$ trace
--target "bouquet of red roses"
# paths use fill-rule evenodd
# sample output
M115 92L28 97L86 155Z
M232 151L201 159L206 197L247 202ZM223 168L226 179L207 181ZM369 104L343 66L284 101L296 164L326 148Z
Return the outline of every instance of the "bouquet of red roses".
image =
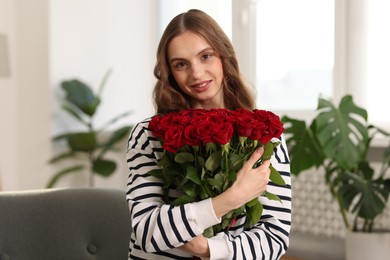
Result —
M161 141L164 153L161 159L158 163L162 168L150 171L150 174L164 181L163 189L165 202L174 205L181 205L186 203L199 201L208 198L214 197L229 188L236 179L236 174L242 167L245 162L259 146L264 146L264 153L258 164L263 160L269 160L273 154L274 149L279 143L278 139L284 130L283 125L278 116L269 111L255 109L251 111L243 109L234 110L220 109L191 109L162 115L158 115L152 118L149 124L149 128L154 136ZM210 237L217 233L230 227L237 216L245 212L247 216L247 227L257 223L262 214L263 206L256 198L242 207L232 211L222 217L221 223L210 228L204 232L204 236ZM271 171L270 180L279 185L285 185L283 178L271 165ZM168 194L171 189L178 191L182 195L177 198L173 198ZM263 195L272 200L281 200L275 195L267 192Z

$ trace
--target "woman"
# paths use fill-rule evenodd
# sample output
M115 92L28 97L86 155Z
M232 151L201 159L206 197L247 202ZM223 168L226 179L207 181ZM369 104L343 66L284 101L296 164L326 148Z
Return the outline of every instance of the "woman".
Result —
M162 154L161 144L150 132L148 128L149 119L139 123L133 130L128 143L127 160L130 171L127 196L133 230L131 236L129 259L190 259L194 256L213 259L278 259L286 252L289 242L289 235L291 220L291 197L289 163L286 146L283 139L271 160L254 169L253 165L261 157L263 149L256 150L237 175L237 179L231 187L216 197L175 207L163 203L162 181L149 175L150 170L158 168L157 163ZM157 60L154 71L157 81L154 91L154 98L157 115L192 108L210 109L215 108L235 109L239 108L254 109L255 103L254 95L244 83L240 74L236 57L231 43L223 31L213 19L200 10L190 10L177 16L170 22L162 36L157 52ZM205 229L220 222L223 215L258 196L265 207L261 220L249 230L244 230L245 216L239 217L235 225L226 232L222 232L207 240L202 234ZM269 183L270 163L281 173L287 184L284 188ZM272 201L260 196L267 190L279 196L283 203Z

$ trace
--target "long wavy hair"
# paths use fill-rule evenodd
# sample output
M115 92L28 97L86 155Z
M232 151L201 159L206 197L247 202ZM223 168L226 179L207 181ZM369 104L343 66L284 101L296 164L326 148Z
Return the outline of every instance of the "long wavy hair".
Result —
M235 109L239 108L254 109L255 105L255 98L253 92L245 82L240 72L235 52L231 42L216 21L203 11L192 9L187 12L180 14L173 18L166 28L161 38L157 51L157 59L154 70L154 74L157 79L157 82L153 91L154 104L157 114L165 114L174 111L179 111L190 108L190 97L182 91L176 82L171 72L168 61L167 48L172 39L186 31L190 31L204 38L215 52L221 60L223 69L223 91L225 107L229 109Z

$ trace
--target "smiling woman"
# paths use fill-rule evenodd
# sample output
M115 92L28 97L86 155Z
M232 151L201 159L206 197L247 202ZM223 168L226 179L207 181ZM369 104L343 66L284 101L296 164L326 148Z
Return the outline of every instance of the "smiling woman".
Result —
M240 164L235 164L237 158L233 153L217 164L217 168L225 169L228 173L218 175L210 165L210 160L195 156L197 165L206 165L195 169L205 169L210 172L207 176L200 172L204 179L213 179L217 187L221 177L226 179L227 188L216 194L212 193L207 186L200 185L198 189L202 190L199 200L187 201L178 205L168 201L180 199L193 190L191 183L194 172L187 167L177 168L166 159L166 139L162 144L152 130L162 126L153 119L176 112L184 114L183 120L192 118L185 113L200 108L214 111L224 109L244 114L248 110L254 110L255 97L241 75L232 43L215 20L201 10L192 9L174 17L167 26L161 38L157 51L157 59L154 71L157 80L154 91L156 115L137 124L130 135L128 143L127 158L129 173L127 198L133 227L129 259L192 259L196 257L215 259L279 259L288 249L291 220L291 186L288 154L283 136L272 134L278 146L260 147L261 141L252 143L251 148L253 153L246 149L244 143L251 138L236 138L235 143L244 146L242 154L248 154ZM211 123L228 117L235 122L236 128L242 120L226 115L218 114L218 116L187 122L194 126L203 123L204 129L218 128ZM168 171L183 177L186 183L171 183L170 178L158 178L153 174L160 170L170 169L170 165L174 169ZM223 221L225 214L229 220L229 216L234 211L237 217L224 224L225 229L206 236L204 232ZM221 157L213 146L219 145L206 138L205 145L207 158ZM173 130L165 132L164 137L169 133L181 140L177 116L163 118L172 118ZM239 211L248 204L257 208L255 216L248 217L245 211ZM277 182L270 174L275 170L280 173L282 182ZM266 194L271 193L279 197L279 201L270 200ZM267 155L266 151L275 152L257 164L263 155ZM262 121L261 125L271 126L270 121ZM194 151L201 149L199 145ZM194 128L190 126L186 130Z
M169 45L168 50L168 58L172 74L181 90L191 98L191 108L202 108L225 107L222 89L223 72L221 59L204 39L197 34L190 32L185 32L174 38Z

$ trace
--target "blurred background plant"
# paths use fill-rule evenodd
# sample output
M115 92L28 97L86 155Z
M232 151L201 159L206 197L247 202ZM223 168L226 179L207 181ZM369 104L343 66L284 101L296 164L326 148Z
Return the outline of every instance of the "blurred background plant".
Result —
M67 149L63 151L51 159L48 163L55 164L69 159L71 166L67 166L54 174L47 184L48 189L54 187L60 178L67 175L87 170L89 175L89 181L88 186L93 188L94 182L95 174L105 177L111 176L115 171L117 167L117 163L113 160L107 159L107 152L111 151L118 152L124 151L118 147L118 144L128 136L132 126L126 125L113 130L109 129L113 124L129 116L130 111L119 114L98 128L94 124L94 120L101 102L101 95L108 79L111 73L110 69L104 76L96 94L92 90L88 85L77 79L67 80L61 82L61 86L65 94L64 100L61 101L63 110L73 117L86 131L79 131L63 133L54 137L53 142L65 141Z
M351 231L374 232L374 220L382 214L388 203L390 188L390 178L389 174L390 160L390 143L384 145L382 154L375 161L381 162L377 172L368 157L369 151L372 147L371 143L378 133L384 139L388 139L390 134L368 123L368 116L366 110L354 104L352 96L345 95L337 108L330 100L319 98L317 112L315 117L309 126L304 121L284 116L282 120L285 126L286 139L291 159L291 172L295 175L314 167L318 168L322 167L325 173L325 182L338 205L346 228Z

